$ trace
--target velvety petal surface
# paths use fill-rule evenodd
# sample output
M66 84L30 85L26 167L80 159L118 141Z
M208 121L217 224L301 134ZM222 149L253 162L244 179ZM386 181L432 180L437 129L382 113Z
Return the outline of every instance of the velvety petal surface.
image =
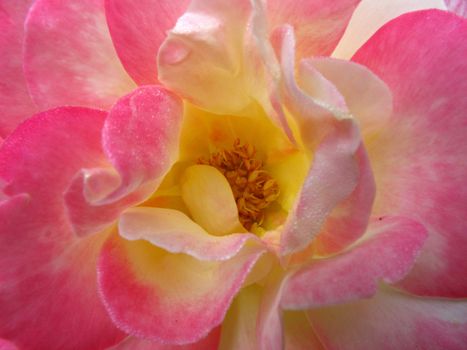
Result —
M313 326L326 348L341 350L370 350L377 349L386 350L417 349L436 350L440 349L453 350L463 350L467 341L467 301L456 301L445 299L420 298L387 289L380 289L376 295L372 298L352 303L312 310L307 313Z
M9 341L4 339L0 339L0 350L18 350L18 348L14 344Z
M200 261L188 255L170 253L144 241L128 241L113 235L106 243L101 254L99 264L99 284L104 303L115 324L129 334L175 345L180 345L197 341L204 337L215 327L221 323L230 304L254 264L262 253L262 249L254 245L245 246L238 254L226 261Z
M285 309L303 309L346 302L362 298L368 298L375 294L379 282L392 283L398 282L408 273L420 251L426 239L426 230L419 224L409 219L397 217L385 217L374 220L369 227L366 238L362 242L358 242L349 250L329 258L321 259L316 259L291 274L286 281L282 297L281 304Z
M177 19L181 16L188 6L189 0L142 0L136 2L131 0L105 0L105 11L107 21L114 45L122 63L126 70L136 83L140 84L153 84L157 82L157 53L168 32L176 23Z
M126 211L120 216L119 223L119 232L122 237L132 241L142 239L147 241L172 253L184 253L192 256L200 260L224 260L229 259L236 255L250 239L257 240L255 235L249 234L234 234L221 237L211 235L196 223L183 213L177 210L161 208L137 207Z
M72 233L65 210L63 195L74 175L80 168L93 166L102 161L101 130L107 113L91 109L66 107L44 112L29 119L16 129L4 142L0 151L0 177L4 185L0 205L0 313L0 335L12 340L21 348L34 349L61 349L68 347L79 349L100 348L109 346L120 340L123 336L111 322L97 294L96 278L96 258L106 233L102 233L80 241ZM50 329L56 332L51 338Z
M380 0L376 1L372 0L362 0L354 11L344 34L332 55L337 58L350 59L355 52L382 26L391 20L405 13L427 9L440 9L445 10L446 6L443 0Z
M17 1L4 1L0 6L0 54L2 58L0 61L0 70L2 73L2 78L0 84L0 106L2 113L0 120L0 137L6 137L14 128L17 124L34 113L36 111L36 107L29 96L23 71L22 59L24 32L24 22L31 4L33 0L19 0Z
M129 337L119 344L107 350L217 350L219 344L221 327L217 327L210 332L206 337L199 341L195 343L184 345L172 345L162 344L148 340L136 338L137 337Z
M467 81L465 77L467 70L467 43L464 39L467 34L467 21L448 12L429 10L404 15L387 24L379 31L358 51L353 60L367 66L385 81L393 93L394 103L394 113L386 127L365 140L378 188L374 209L375 215L394 214L411 217L423 224L429 230L429 237L421 255L410 275L401 285L416 294L458 297L467 297L466 260L467 243L465 214L467 206L467 189L465 185L467 170L465 159L467 144L465 136L467 128L465 91L467 91Z
M277 26L284 24L289 24L294 28L297 39L297 53L299 58L314 56L325 56L330 54L334 49L341 38L355 8L359 4L360 0L340 0L336 1L316 0L269 0L267 4L268 15L271 28L271 32Z
M77 174L66 195L67 208L76 233L81 236L92 233L114 221L124 209L141 201L153 191L176 160L178 148L182 114L181 102L176 96L157 86L145 86L137 89L117 102L110 111L103 127L102 134L103 149L113 166L108 165L103 168L86 169Z
M85 0L77 2L71 2L56 0L36 0L25 23L24 67L30 93L35 103L42 109L65 105L76 105L101 108L108 108L115 102L118 97L133 89L134 84L122 67L116 54L109 34L105 17L103 0Z

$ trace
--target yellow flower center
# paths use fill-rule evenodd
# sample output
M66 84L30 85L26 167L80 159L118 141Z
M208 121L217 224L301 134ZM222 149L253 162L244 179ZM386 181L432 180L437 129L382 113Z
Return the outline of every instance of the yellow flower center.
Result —
M255 157L256 151L253 145L246 143L243 146L238 138L234 141L232 150L227 150L223 149L215 153L212 153L209 158L199 158L198 163L212 166L218 169L226 178L230 185L237 205L240 221L245 228L249 230L255 225L261 225L264 218L264 210L273 202L278 198L280 192L278 183L263 168L263 162Z

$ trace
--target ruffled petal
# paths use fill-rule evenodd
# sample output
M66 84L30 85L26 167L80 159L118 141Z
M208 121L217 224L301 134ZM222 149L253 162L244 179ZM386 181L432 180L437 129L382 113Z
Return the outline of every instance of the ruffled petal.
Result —
M467 2L464 0L444 0L445 3L448 10L453 12L462 17L467 18Z
M190 212L194 220L208 232L214 235L223 235L237 232L237 233L245 231L239 221L237 205L231 188L227 180L220 171L211 166L205 165L194 165L185 170L181 183L182 197Z
M63 202L63 194L75 173L82 167L90 167L103 160L100 136L106 113L92 109L67 107L48 111L34 116L22 124L5 140L0 151L0 176L4 184L0 205L0 310L0 335L14 341L18 346L30 349L97 348L109 346L120 340L124 335L113 325L98 296L96 282L96 259L105 234L99 234L84 240L77 240L70 229ZM49 336L52 328L55 332L53 337Z
M264 251L256 245L245 246L237 255L226 261L200 261L188 255L169 253L147 242L141 241L130 242L114 236L107 241L101 253L98 270L100 290L106 307L114 322L129 334L175 345L181 345L197 341L204 337L215 327L221 323L230 304L256 261Z
M141 201L153 191L163 178L175 161L177 157L182 115L182 108L180 100L174 95L157 86L143 86L119 100L109 113L104 125L102 135L104 151L114 167L99 168L85 169L77 174L66 195L66 202L69 215L77 235L81 236L95 232L113 222L124 209Z
M465 114L467 107L466 91L467 53L467 22L451 13L434 10L429 10L404 15L389 23L374 35L358 52L353 60L367 66L384 80L393 92L394 102L394 113L389 123L377 133L365 140L369 156L374 172L378 190L374 207L375 215L398 215L411 217L423 224L429 230L429 238L412 272L402 285L410 291L417 294L453 297L467 297L467 281L465 274L467 263L465 256L467 249L467 222L465 218L467 203L467 192L465 184L467 169L465 158L467 151L466 133L467 129Z
M257 240L256 236L251 234L235 234L219 237L208 234L205 230L180 211L171 209L143 207L136 207L128 210L121 215L119 222L119 232L122 237L132 241L136 240L143 239L151 243L172 253L182 253L187 254L201 260L226 260L231 258L237 254L243 247L248 240Z
M181 16L188 6L189 0L142 0L136 2L131 0L105 0L105 9L107 21L114 45L121 61L126 70L136 83L141 84L153 84L157 82L157 53L169 30L174 26L179 16Z
M442 0L380 0L376 1L372 0L362 0L353 13L347 28L343 36L332 55L337 58L350 59L355 52L382 26L391 20L405 13L419 10L435 8L444 10L446 7Z
M244 37L251 12L251 6L249 0L241 0L234 3L217 0L202 1L193 0L186 13L179 18L174 28L170 31L166 40L161 46L158 56L158 64L159 80L194 104L215 113L222 114L237 114L246 108L252 103L246 83L248 77L245 73L243 50L244 44Z
M314 260L291 274L286 280L281 302L282 307L286 309L305 309L347 302L363 298L368 298L375 294L380 281L393 284L399 281L408 273L420 251L427 235L423 226L409 219L396 217L386 217L374 220L368 230L366 239L344 253L329 258Z
M373 298L343 305L333 306L309 311L308 316L313 326L326 348L341 350L367 350L382 349L386 350L415 349L437 350L441 349L460 350L464 349L467 342L467 302L444 299L436 299L420 298L390 290L380 289Z
M77 2L70 2L58 0L37 0L32 7L25 25L26 30L25 39L24 67L30 93L35 103L43 109L64 105L76 105L101 108L108 108L114 103L116 99L134 88L134 84L122 67L116 54L108 31L105 17L103 1L97 0L85 0Z
M20 122L36 112L36 107L30 98L23 72L22 59L24 32L24 22L31 4L33 0L19 0L15 1L3 2L0 6L0 50L1 54L0 65L0 70L2 73L2 79L0 85L0 107L2 111L2 115L0 119L0 137L6 137L15 127Z
M219 345L220 337L220 333L221 327L217 327L210 332L206 337L199 341L195 343L184 345L169 345L157 343L149 340L141 339L134 337L129 337L119 344L106 350L217 350Z
M297 54L299 58L314 56L325 56L331 54L343 34L352 14L360 0L341 0L337 1L315 0L268 0L267 7L271 31L277 26L284 24L289 24L295 28L295 33L297 37Z

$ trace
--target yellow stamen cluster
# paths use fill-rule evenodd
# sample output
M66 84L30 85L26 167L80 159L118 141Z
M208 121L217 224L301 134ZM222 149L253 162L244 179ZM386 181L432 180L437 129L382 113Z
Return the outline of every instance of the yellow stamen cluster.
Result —
M256 152L255 148L250 144L241 145L240 139L235 139L232 150L222 150L212 154L208 159L204 158L199 159L198 163L212 166L218 169L225 176L231 187L238 209L240 221L245 228L249 230L255 225L261 225L264 218L264 209L279 197L279 187L277 183L263 168L263 162L255 158Z

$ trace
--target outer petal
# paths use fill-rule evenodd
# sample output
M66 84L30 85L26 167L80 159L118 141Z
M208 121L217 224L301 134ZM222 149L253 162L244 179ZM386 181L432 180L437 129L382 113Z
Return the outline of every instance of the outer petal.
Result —
M411 274L402 285L412 292L426 295L467 297L467 281L465 274L467 263L465 256L467 249L467 222L465 216L467 205L467 189L465 185L467 170L465 159L467 144L465 136L467 129L465 114L467 107L466 91L467 53L467 21L449 13L434 10L413 13L399 17L382 28L352 59L366 65L382 78L394 93L394 115L389 124L379 133L367 140L367 147L375 175L378 190L374 210L376 216L387 213L411 217L422 223L428 230L430 235L425 247ZM402 39L406 44L400 45Z
M122 214L119 221L119 231L120 235L129 240L135 240L144 239L172 253L184 253L192 256L200 260L226 260L231 258L237 254L243 247L248 240L252 239L256 240L256 236L251 234L236 234L220 237L211 235L180 211L170 209L142 207L138 207L128 210Z
M219 327L214 329L204 338L198 342L192 344L182 345L169 345L157 343L149 340L140 339L133 337L129 337L119 344L107 350L217 350L219 345L220 337L220 332L221 328Z
M4 1L0 6L0 70L2 73L2 79L0 85L0 107L2 111L2 115L0 119L0 136L6 137L19 122L31 115L37 110L29 95L23 73L22 56L24 33L24 22L30 6L33 1L31 0Z
M177 19L181 16L188 6L189 0L142 0L136 2L131 0L105 0L105 9L107 21L114 45L122 63L129 75L139 84L152 84L157 82L157 53L169 30L175 25Z
M361 0L341 0L337 1L315 0L267 0L269 21L272 28L284 24L289 24L294 27L297 38L297 49L299 58L322 55L329 55L334 49L342 36L354 10Z
M93 233L115 220L119 213L127 207L141 201L153 191L174 163L178 148L182 109L180 100L160 87L150 86L145 86L120 99L110 112L103 128L103 145L105 152L117 171L112 168L103 169L97 168L85 170L78 174L66 195L69 214L77 234L82 235Z
M109 108L119 96L132 89L134 85L122 67L119 61L112 44L105 20L103 1L99 0L86 0L75 2L56 0L37 0L32 7L25 25L26 27L24 65L30 93L39 107L44 109L62 105L77 105L102 108Z
M371 350L375 349L388 350L413 349L436 350L440 349L453 350L463 350L467 341L467 303L463 301L457 301L438 299L419 298L390 290L380 290L373 298L344 305L335 306L309 311L309 318L326 348L341 350Z
M464 0L444 0L445 3L448 10L453 12L462 17L467 18L467 2Z
M222 114L236 114L248 107L252 103L247 86L243 56L244 52L244 38L251 10L251 6L249 0L241 0L233 2L228 2L220 0L211 0L207 1L193 0L186 13L178 19L176 26L169 32L168 37L161 47L158 56L159 79L167 86L183 96L196 105L215 113Z
M404 218L385 217L376 220L370 225L368 234L370 238L358 244L352 249L334 257L316 260L292 273L285 283L281 304L286 309L303 309L346 302L371 296L377 291L377 284L381 280L387 283L394 283L400 281L408 272L412 266L426 238L426 231L420 224Z
M0 177L5 183L0 204L0 310L0 335L13 340L18 346L30 349L61 349L68 347L79 349L99 348L111 345L121 339L122 335L111 322L98 297L96 282L96 257L105 235L97 235L81 241L75 239L68 224L63 201L63 194L76 171L82 167L88 167L102 161L103 156L100 144L100 133L105 117L104 112L82 108L61 108L36 115L22 124L4 142L0 151ZM56 332L53 337L49 336L51 328Z
M256 246L247 246L234 257L224 262L199 261L185 254L171 254L143 241L130 242L113 236L107 242L101 254L99 265L99 281L102 297L111 317L120 328L133 335L175 345L179 345L198 341L221 322L233 298L240 288L248 273L263 251Z
M386 23L402 14L414 11L433 8L442 9L447 9L443 1L444 0L380 0L376 1L372 0L362 0L354 12L346 30L341 40L332 55L337 58L349 59L376 31Z

